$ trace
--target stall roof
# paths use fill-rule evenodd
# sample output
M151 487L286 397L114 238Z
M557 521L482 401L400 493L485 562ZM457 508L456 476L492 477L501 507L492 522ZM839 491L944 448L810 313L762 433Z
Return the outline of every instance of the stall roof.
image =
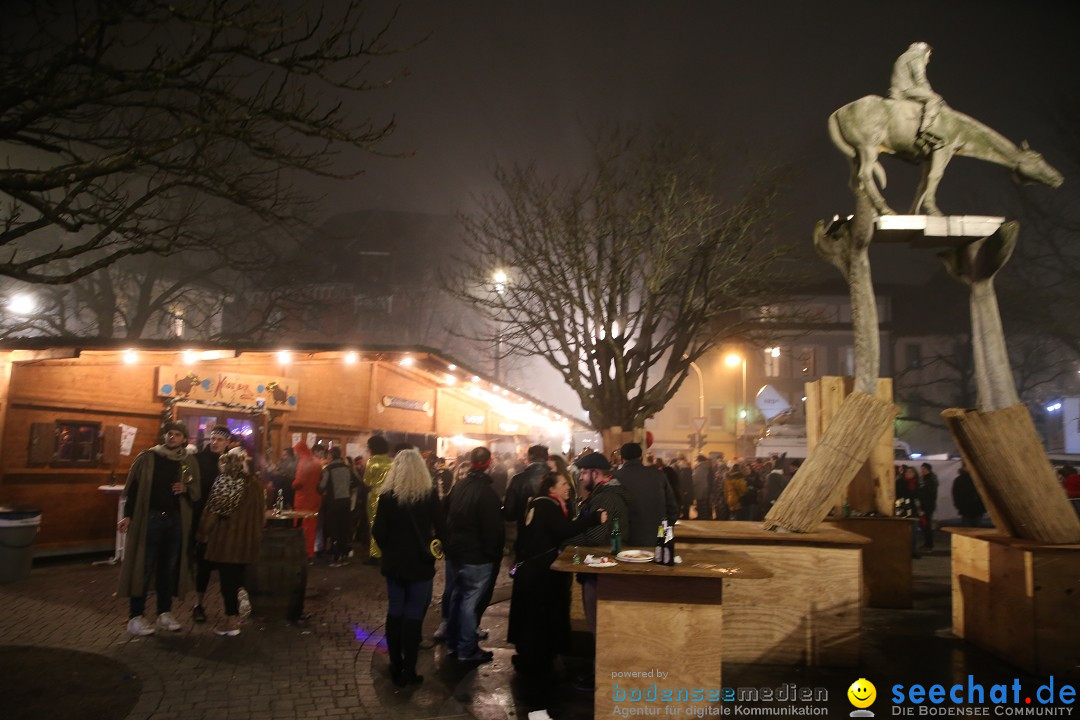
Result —
M346 357L350 353L357 353L357 359L398 362L411 359L410 367L437 381L441 379L437 374L468 378L492 388L491 393L513 394L539 408L582 428L590 428L589 423L516 388L505 388L488 376L437 350L423 346L363 346L333 343L277 343L202 341L187 341L176 339L143 339L30 337L0 339L0 352L10 352L12 362L21 362L53 359L76 358L84 353L142 351L146 352L201 353L215 353L212 357L219 359L257 353L274 354L290 352L295 360L314 359L318 356Z

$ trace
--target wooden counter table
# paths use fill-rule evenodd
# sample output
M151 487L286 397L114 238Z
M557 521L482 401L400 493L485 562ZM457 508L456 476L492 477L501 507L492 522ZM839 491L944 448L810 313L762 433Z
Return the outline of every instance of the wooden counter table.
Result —
M844 518L831 518L822 525L849 531L866 537L871 541L863 550L863 606L875 608L912 608L912 526L916 519L886 516L861 516Z
M681 547L677 552L683 562L670 567L651 563L626 563L600 568L573 562L574 556L599 555L599 548L566 548L551 566L554 571L597 575L596 686L593 717L610 717L615 707L656 709L663 715L665 707L706 706L707 692L701 700L663 701L664 690L671 690L673 699L681 688L687 690L687 699L694 689L720 688L724 643L724 614L721 602L724 592L745 583L739 582L725 584L725 580L753 580L753 584L772 576L772 572L742 552ZM658 693L649 699L650 688Z
M752 583L736 583L724 594L725 659L732 662L821 665L854 667L859 663L862 581L862 551L871 541L861 535L825 525L810 533L781 533L764 530L760 523L740 521L679 521L675 528L676 542L681 549L696 548L743 552L773 574L770 578Z

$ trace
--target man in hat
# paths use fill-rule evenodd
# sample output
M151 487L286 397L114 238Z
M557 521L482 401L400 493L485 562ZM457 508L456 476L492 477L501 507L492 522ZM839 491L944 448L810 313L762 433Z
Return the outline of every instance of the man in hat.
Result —
M606 521L566 541L566 545L610 547L612 528L617 520L622 535L627 538L633 527L628 510L628 495L618 479L611 477L611 464L602 453L592 452L578 459L574 464L579 468L578 487L584 498L581 507L581 515L604 511L608 514ZM596 588L596 576L591 574L578 574L577 580L582 586L582 596L584 612L589 627L595 636L597 603ZM592 689L595 683L592 675L580 677L576 680L576 686L582 689Z
M188 430L183 423L171 422L164 426L164 442L139 454L130 467L124 493L125 499L124 517L118 524L118 530L127 535L117 594L129 597L128 633L139 636L151 635L156 630L143 619L150 581L155 581L157 612L156 628L176 632L182 627L171 613L172 597L186 594L192 581L188 555L193 503L202 497L198 464L187 452Z
M680 515L678 502L664 474L654 466L643 465L641 444L627 442L619 451L625 463L613 474L629 495L630 516L628 529L623 529L621 533L631 547L651 546L655 540L657 529L664 520L673 525Z
M196 536L204 507L214 481L219 473L219 459L222 453L226 452L232 438L232 434L229 428L223 425L215 425L212 429L207 442L195 457L199 468L200 488L200 498L192 503L192 549L195 566L195 604L192 611L193 620L198 623L204 623L207 619L203 602L214 564L204 559L205 543L199 543L194 540Z

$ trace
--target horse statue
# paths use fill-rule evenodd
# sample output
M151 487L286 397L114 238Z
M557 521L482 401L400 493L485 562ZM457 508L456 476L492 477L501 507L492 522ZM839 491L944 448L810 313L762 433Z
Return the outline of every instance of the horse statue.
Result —
M920 103L904 100L896 100L870 95L843 106L829 116L828 125L831 139L838 149L851 159L851 188L864 190L879 214L895 214L880 192L886 185L885 172L878 159L881 152L892 154L909 162L921 164L923 173L909 214L943 215L936 203L936 192L948 162L956 155L984 160L1010 168L1016 182L1033 182L1056 188L1063 183L1063 176L1024 142L1019 148L1000 134L968 116L943 105L932 130L942 141L931 146L917 137L922 110Z

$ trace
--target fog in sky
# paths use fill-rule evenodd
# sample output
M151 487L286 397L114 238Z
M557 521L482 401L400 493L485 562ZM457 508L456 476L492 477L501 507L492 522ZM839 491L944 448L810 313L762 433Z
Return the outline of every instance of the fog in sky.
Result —
M664 123L704 132L731 146L731 166L724 169L734 182L754 164L784 160L793 170L780 204L782 232L809 249L811 228L817 219L851 211L853 203L847 184L847 161L829 142L825 120L833 109L867 94L887 94L893 61L914 40L926 41L935 48L927 76L949 105L978 119L1017 143L1026 138L1067 176L1059 192L1077 196L1080 178L1070 178L1055 130L1068 97L1076 98L1080 55L1068 2L786 2L670 1L426 2L402 1L391 35L402 46L426 37L419 45L371 66L374 75L408 71L388 89L368 95L356 110L384 120L393 112L399 127L382 149L411 157L367 159L363 178L326 188L327 213L372 208L447 214L468 211L472 198L493 192L489 171L495 163L534 162L551 175L577 172L586 153L585 133L603 125ZM951 165L938 195L942 209L951 214L1006 214L1011 191L1007 169L960 158ZM875 275L886 280L923 280L939 266L933 257L875 248ZM890 183L886 196L898 210L908 206L918 172L897 160L884 159ZM821 261L823 274L836 274Z

